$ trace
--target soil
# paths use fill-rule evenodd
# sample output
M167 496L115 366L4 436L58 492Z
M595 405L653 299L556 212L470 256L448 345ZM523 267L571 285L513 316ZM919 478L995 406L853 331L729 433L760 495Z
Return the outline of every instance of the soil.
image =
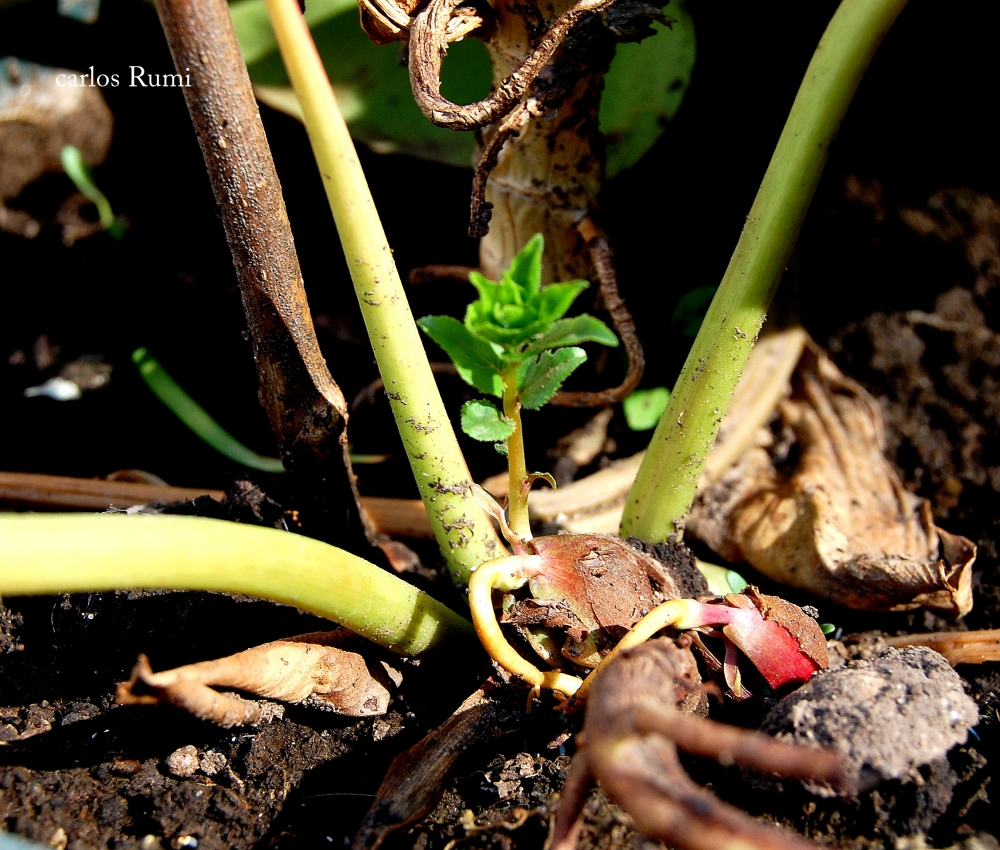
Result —
M775 322L796 316L883 405L892 459L907 485L933 502L936 522L980 546L969 628L1000 627L1000 416L996 402L1000 368L1000 177L981 117L993 88L992 39L1000 9L958 4L944 17L930 0L914 0L879 51L842 130L772 315ZM322 622L285 607L222 595L138 592L5 600L0 609L0 828L63 848L283 848L349 845L392 758L440 723L491 672L480 656L405 664L402 691L383 718L353 720L310 708L286 707L282 718L258 729L221 730L166 708L114 708L111 695L141 652L160 670L325 627ZM224 425L257 451L271 451L231 264L180 92L106 89L117 122L111 152L97 182L132 226L122 243L101 235L64 248L54 223L32 241L0 233L5 309L0 312L0 469L93 477L124 468L146 469L177 485L228 488L246 473L214 455L161 409L130 366L130 351L145 344ZM691 3L699 38L698 68L681 112L645 160L606 188L604 213L623 287L648 353L647 387L673 380L690 339L662 330L682 293L719 280L810 54L836 3L769 5ZM779 795L755 787L736 770L688 758L690 773L730 801L827 843L861 847L998 847L989 802L994 765L1000 764L1000 666L988 664L958 670L981 715L974 736L920 770L921 783L892 779L854 800L818 799L792 786ZM572 726L545 705L511 723L500 738L469 747L437 807L417 825L387 839L388 847L541 847L573 751ZM348 399L376 376L339 251L330 252L332 227L300 126L264 110L324 352ZM463 236L470 174L465 171L361 152L401 268L476 261L476 243ZM170 67L152 8L120 0L105 0L99 23L87 29L34 2L0 9L0 53L62 67ZM359 471L362 493L415 496L386 405L377 399L359 404L350 427L356 451L394 454L388 463ZM113 367L110 383L72 403L24 397L22 393L87 355ZM856 657L866 651L851 633L954 627L923 613L872 615L819 605L821 622L833 622ZM583 847L647 847L620 809L594 791L587 805ZM584 411L558 410L528 419L531 468L547 468L546 450L588 417ZM52 174L31 185L15 204L49 221L72 188ZM720 719L755 727L776 701L769 695L712 709ZM459 282L412 288L417 316L468 294ZM616 412L602 461L637 450L649 436L630 432ZM479 480L500 470L491 447L469 445L470 464ZM444 376L441 389L454 410L468 397L458 379ZM281 479L258 474L252 480L280 505L285 495ZM610 357L604 374L583 374L580 383L613 384L619 365ZM454 606L462 604L440 580L426 586ZM436 567L433 550L419 546L425 565Z

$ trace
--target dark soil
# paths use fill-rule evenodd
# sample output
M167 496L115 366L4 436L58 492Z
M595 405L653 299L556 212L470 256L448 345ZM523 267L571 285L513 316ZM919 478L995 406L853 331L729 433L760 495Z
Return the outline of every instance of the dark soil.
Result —
M842 367L882 400L892 457L906 484L932 501L938 523L979 545L971 628L1000 627L1000 335L1000 183L992 141L981 125L995 89L994 42L1000 10L969 3L949 7L913 0L877 56L845 123L786 279L775 317L798 315ZM165 708L113 708L111 695L141 652L159 669L212 657L324 625L290 608L219 595L126 593L5 600L0 609L0 827L59 848L311 848L349 844L393 756L440 723L489 672L480 657L405 664L403 690L385 718L354 720L307 708L286 708L282 719L259 729L220 730ZM0 268L5 300L0 316L0 469L98 477L123 468L144 468L177 485L225 488L246 474L199 443L151 398L130 365L129 352L144 344L233 432L261 453L271 451L232 268L180 92L107 89L117 123L112 151L97 180L132 228L121 244L100 235L64 249L53 226L30 242L0 233ZM683 292L719 280L811 51L836 3L692 4L699 36L699 66L683 109L646 161L607 186L604 215L650 365L645 385L670 384L690 340L662 329ZM998 829L989 805L993 765L1000 764L1000 667L990 664L959 669L981 715L974 738L922 769L923 785L892 780L854 801L817 800L791 787L780 795L753 789L737 771L689 759L691 773L731 801L829 843L863 846L995 848ZM574 746L557 714L537 709L497 741L468 750L437 808L417 826L388 840L391 847L540 847ZM348 399L376 376L303 133L295 121L264 111L324 351ZM475 242L463 237L469 177L464 171L361 152L401 269L432 263L476 263ZM151 7L122 0L105 0L99 24L86 29L33 2L0 10L0 53L62 67L169 68L169 59ZM393 452L390 463L361 470L361 490L374 496L415 494L385 404L378 400L358 407L350 430L357 452ZM110 384L74 403L22 398L23 391L85 354L115 366ZM585 847L646 847L621 811L595 792L588 803ZM821 607L820 617L849 632L923 630L947 625L922 613L878 616ZM545 452L587 415L559 409L529 420L533 468L547 468ZM52 175L30 187L17 203L49 219L71 187ZM413 288L414 311L421 316L467 294L460 284ZM754 727L775 700L765 697L715 710L722 719ZM478 479L501 468L492 448L469 445L470 462ZM624 456L649 437L629 432L617 414L609 433ZM191 776L173 773L167 759L182 747L195 747L198 768ZM454 409L468 396L455 378L441 384ZM253 479L281 503L282 482L259 474ZM580 380L613 383L617 363ZM54 358L48 365L33 356L44 334Z

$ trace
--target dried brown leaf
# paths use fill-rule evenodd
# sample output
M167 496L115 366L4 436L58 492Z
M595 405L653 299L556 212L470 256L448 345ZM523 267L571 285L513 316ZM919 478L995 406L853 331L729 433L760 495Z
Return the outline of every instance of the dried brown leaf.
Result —
M366 660L360 653L344 648L362 641L344 630L311 633L272 642L219 659L184 666L153 674L146 656L140 656L129 681L118 686L116 697L118 704L145 704L168 703L225 727L258 723L271 719L275 713L259 703L215 691L212 687L233 688L261 697L292 703L307 703L350 716L372 716L386 713L392 691L401 679L398 673L383 662Z
M686 531L732 562L745 561L769 577L849 607L874 610L903 610L924 606L958 617L971 609L971 566L977 553L972 542L934 527L928 502L905 489L884 455L885 441L879 404L856 382L844 376L817 345L808 343L792 377L790 396L778 405L776 429L763 430L716 481L700 493L687 520ZM740 408L730 408L729 417L740 419Z

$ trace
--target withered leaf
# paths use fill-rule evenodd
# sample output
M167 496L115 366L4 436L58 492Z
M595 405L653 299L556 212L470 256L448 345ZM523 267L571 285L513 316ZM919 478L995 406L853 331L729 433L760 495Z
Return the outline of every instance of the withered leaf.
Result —
M699 494L686 523L686 532L703 541L729 561L745 561L769 577L845 606L874 610L904 610L926 605L950 616L961 616L971 610L971 567L977 552L972 542L934 527L929 502L906 490L885 456L885 440L879 404L857 383L843 375L820 348L809 341L791 378L788 397L777 406L777 427L761 430L733 464ZM737 420L742 414L738 405L727 414ZM752 403L753 393L742 393L744 401Z
M395 686L402 680L399 673L381 661L370 661L345 646L368 647L367 643L352 633L342 630L305 634L272 642L219 659L184 666L154 674L145 656L140 656L129 681L118 686L116 701L120 704L145 704L168 703L225 727L258 723L271 718L261 704L230 694L221 694L212 687L233 688L261 697L292 703L307 703L350 716L370 716L384 714Z

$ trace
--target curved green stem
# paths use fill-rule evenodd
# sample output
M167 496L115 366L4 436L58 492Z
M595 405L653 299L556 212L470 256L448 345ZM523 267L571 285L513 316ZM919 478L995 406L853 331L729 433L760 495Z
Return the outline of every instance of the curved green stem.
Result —
M451 642L472 640L472 625L442 604L398 578L345 551L307 537L271 529L195 517L110 514L31 514L0 516L0 595L27 595L137 588L165 588L229 592L266 598L324 616L400 655L417 655Z
M702 604L690 599L674 599L662 603L639 620L593 671L589 673L575 694L575 702L580 703L586 700L592 685L599 672L625 651L644 643L659 631L670 626L680 630L699 627L704 624Z
M539 555L516 555L483 564L473 573L469 583L469 605L477 635L490 656L504 669L536 687L545 687L572 697L582 683L578 677L556 671L543 672L521 656L506 640L496 619L492 598L493 589L508 591L522 587L527 580L527 575L538 569Z
M60 158L63 169L80 192L96 206L101 226L106 230L111 230L117 222L109 201L96 185L81 152L76 146L66 145L61 149Z
M132 358L146 384L159 400L202 440L224 456L246 467L270 473L284 473L284 468L280 459L261 455L246 447L224 429L184 390L149 352L144 346L133 351Z
M527 470L525 460L520 398L518 394L517 381L518 364L516 363L506 369L503 377L504 389L503 402L504 416L514 422L514 430L506 442L509 475L508 486L508 520L511 529L522 539L531 538L527 493L525 486L527 479Z
M333 92L296 0L265 0L274 31L290 80L303 109L306 127L321 174L392 411L437 540L455 580L463 584L476 566L501 554L504 550L489 520L472 497L471 478L433 376L373 200L348 130L334 99Z
M656 430L624 509L621 534L658 542L683 529L683 518L690 508L706 460L764 318L774 290L782 274L826 162L829 148L861 79L879 43L905 5L907 0L842 0L812 58L732 258Z

